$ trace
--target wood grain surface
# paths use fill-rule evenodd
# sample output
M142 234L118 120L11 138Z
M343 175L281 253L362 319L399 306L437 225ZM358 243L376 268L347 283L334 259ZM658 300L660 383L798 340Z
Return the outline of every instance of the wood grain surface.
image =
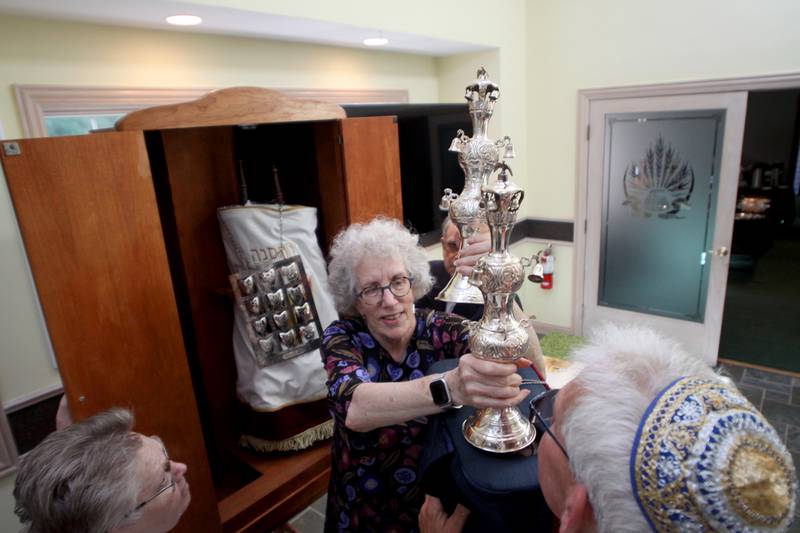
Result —
M349 223L368 221L378 214L403 221L401 181L397 127L395 117L387 116L374 117L351 118L340 121L341 127L343 158L346 178L346 197Z
M220 296L220 289L229 287L228 269L217 217L217 208L237 204L239 197L234 156L232 127L215 127L171 130L160 132L166 175L158 177L169 196L169 202L162 200L162 216L172 218L165 232L184 321L190 358L198 363L202 381L211 427L211 434L218 449L226 436L236 433L233 414L236 408L236 370L232 344L233 318L233 299Z
M109 133L86 136L47 138L20 141L21 155L1 157L50 337L73 414L78 420L115 405L134 409L137 432L160 435L174 459L187 463L193 500L176 531L219 531L219 517L183 342L149 166L142 133Z
M117 130L150 130L237 124L252 124L316 120L337 119L346 117L344 110L336 104L293 98L289 97L278 91L256 87L234 87L213 91L199 99L183 103L152 107L130 113L118 120L115 126Z

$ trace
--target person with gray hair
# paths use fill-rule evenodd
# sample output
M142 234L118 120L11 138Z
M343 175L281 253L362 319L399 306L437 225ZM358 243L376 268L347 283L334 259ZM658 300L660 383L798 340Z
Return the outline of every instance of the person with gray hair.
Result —
M170 460L162 443L157 437L146 437L132 431L134 420L132 413L126 409L114 408L52 433L20 460L14 491L16 501L15 512L25 527L22 531L29 533L81 532L86 533L160 533L173 529L192 498L185 477L187 466Z
M576 350L572 359L586 365L579 375L557 394L532 402L542 414L544 434L539 450L540 482L549 507L561 519L562 531L640 532L645 531L787 531L794 517L797 482L792 457L775 430L727 378L721 377L702 361L688 354L678 343L647 328L608 324L595 333L592 342ZM555 398L553 409L545 406ZM548 426L548 416L542 410L553 414Z
M444 289L459 266L462 239L458 227L447 214L444 219L441 226L441 234L442 260L434 260L429 262L431 274L434 280L430 291L416 303L419 307L461 315L467 319L477 321L482 319L484 304L446 302L435 299L439 293ZM468 243L472 246L478 246L472 250L475 258L478 252L482 254L490 251L490 240L487 228L484 224L484 230L469 238ZM465 258L465 262L469 259Z
M549 390L530 400L537 430L542 436L537 448L539 481L547 504L560 521L560 532L606 532L610 533L734 531L739 532L779 532L788 530L794 518L797 481L793 459L781 438L760 412L736 389L731 380L719 375L702 361L688 354L677 342L642 326L606 324L594 333L592 341L576 350L570 359L585 366L575 379L560 390ZM427 501L421 515L422 531L458 531L464 515L445 516L438 501Z
M528 393L520 388L521 380L516 365L485 361L468 354L468 330L462 317L414 308L414 302L429 291L432 282L427 259L415 235L411 234L399 221L379 217L369 222L352 225L336 236L330 252L329 283L341 318L324 331L322 354L328 377L328 399L335 426L332 447L332 467L325 530L415 531L423 496L418 483L418 462L426 416L465 404L481 407L504 407L518 404ZM445 358L459 358L458 367L443 374L430 376L425 375L433 363ZM527 357L534 357L534 342Z

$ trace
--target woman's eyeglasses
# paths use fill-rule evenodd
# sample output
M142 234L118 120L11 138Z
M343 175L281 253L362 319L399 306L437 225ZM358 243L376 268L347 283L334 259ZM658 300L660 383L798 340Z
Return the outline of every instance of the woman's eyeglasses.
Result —
M176 483L175 478L172 472L170 459L165 448L161 447L165 457L164 469L166 482L153 494L137 504L134 508L125 515L124 519L143 508L147 504L151 502L163 493L175 487Z
M554 409L555 397L560 389L551 389L542 392L530 400L529 404L530 410L530 421L534 426L538 435L542 435L547 432L568 460L569 458L566 449L551 429L551 425L554 413ZM541 442L541 436L538 441Z
M390 283L383 286L377 285L369 286L358 293L358 297L365 303L371 305L377 304L383 297L384 291L388 289L394 296L399 298L405 296L409 293L413 281L413 277L401 276L392 279Z

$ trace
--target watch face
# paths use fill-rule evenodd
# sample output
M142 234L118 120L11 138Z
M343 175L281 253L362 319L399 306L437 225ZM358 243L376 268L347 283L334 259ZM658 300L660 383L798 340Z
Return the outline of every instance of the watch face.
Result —
M446 384L443 379L439 379L430 383L430 389L434 403L437 405L448 405L451 401L450 396Z

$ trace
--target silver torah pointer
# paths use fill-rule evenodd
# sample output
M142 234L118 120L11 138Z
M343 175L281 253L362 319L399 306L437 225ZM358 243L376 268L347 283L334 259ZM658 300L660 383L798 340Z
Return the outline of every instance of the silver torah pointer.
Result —
M501 170L495 183L482 186L482 204L491 235L491 251L479 259L469 279L481 291L485 298L484 312L480 321L470 323L470 350L473 356L491 361L512 363L529 351L530 343L527 320L519 321L513 315L514 295L522 286L525 271L523 261L509 253L510 236L525 192L508 179L509 167L504 163L498 163L496 167ZM535 429L516 407L478 409L465 420L462 428L464 436L469 443L482 450L498 453L506 453L523 449L533 442L536 434Z
M460 129L448 150L458 153L458 161L465 175L465 183L461 194L455 194L447 188L440 204L440 209L448 211L450 218L459 230L462 241L460 255L468 248L467 240L481 229L485 222L484 211L481 205L481 185L487 185L497 163L501 159L514 157L513 145L507 136L496 142L488 138L488 123L492 116L495 103L499 96L499 87L489 79L483 66L478 71L476 81L466 87L465 97L468 102L474 135L470 138ZM469 283L467 277L455 272L446 286L437 296L438 301L480 304L484 302L481 292Z

